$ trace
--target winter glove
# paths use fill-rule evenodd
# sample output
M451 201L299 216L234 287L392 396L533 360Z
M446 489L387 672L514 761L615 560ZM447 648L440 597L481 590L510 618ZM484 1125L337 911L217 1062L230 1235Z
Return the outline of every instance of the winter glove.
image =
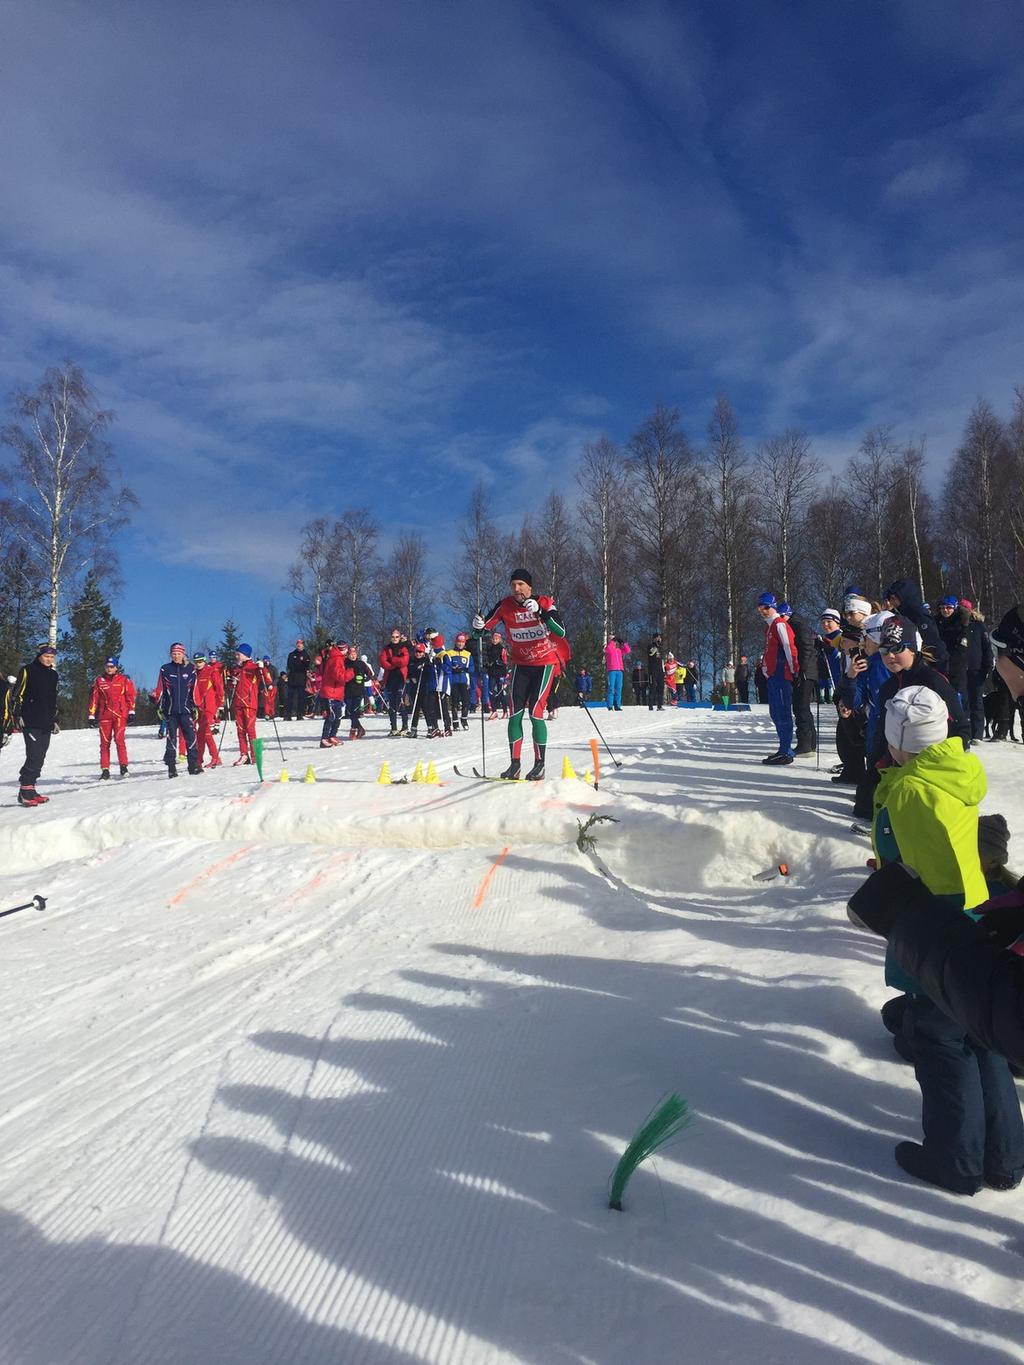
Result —
M524 601L523 606L526 610L534 614L540 614L540 606L536 599L531 597Z
M90 715L88 719L88 725L92 728L98 727L98 718L94 715Z
M476 631L482 631L485 627L485 619L478 613L473 616L471 624L473 629Z
M856 925L888 938L900 913L914 904L930 899L930 894L915 871L901 862L888 864L873 873L850 899L847 908L849 920Z
M1009 948L1024 936L1024 880L1023 878L1016 891L993 902L993 909L986 911L984 906L979 907L979 924L990 941L1000 948Z
M134 725L136 718L136 714L134 710L130 710L127 716L127 723L130 725Z

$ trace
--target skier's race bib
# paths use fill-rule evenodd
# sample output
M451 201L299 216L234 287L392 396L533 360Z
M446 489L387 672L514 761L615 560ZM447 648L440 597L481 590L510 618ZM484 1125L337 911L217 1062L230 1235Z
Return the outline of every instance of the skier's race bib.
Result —
M544 624L529 612L516 612L514 622L510 627L510 634L513 640L520 643L547 639L548 631Z

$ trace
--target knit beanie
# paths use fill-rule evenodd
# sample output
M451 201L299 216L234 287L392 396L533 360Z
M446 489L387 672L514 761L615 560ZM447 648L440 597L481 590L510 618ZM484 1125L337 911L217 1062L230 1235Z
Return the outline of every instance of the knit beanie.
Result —
M882 626L889 620L895 615L890 610L882 610L869 616L863 621L863 629L876 643L880 642Z
M510 575L510 582L518 580L525 582L532 588L534 579L532 573L524 567L518 567L513 569Z
M986 814L979 818L978 839L979 856L990 859L1002 867L1008 859L1008 849L1010 833L1006 819L1001 813Z
M844 612L855 612L860 614L867 615L871 613L871 603L866 599L850 593L844 600Z
M947 738L948 734L948 710L946 702L933 690L922 685L915 685L898 691L887 704L884 727L886 740L894 748L913 754L919 753L926 748Z
M253 651L252 646L247 643L240 643L237 648L237 653L241 654L248 659L252 659Z

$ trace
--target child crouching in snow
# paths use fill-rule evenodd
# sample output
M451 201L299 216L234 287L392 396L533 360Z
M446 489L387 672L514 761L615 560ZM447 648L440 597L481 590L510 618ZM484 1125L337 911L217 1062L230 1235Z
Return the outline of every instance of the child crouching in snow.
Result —
M973 1195L985 1184L996 1189L1012 1189L1024 1175L1024 1124L1012 1076L1005 1058L973 1043L962 1027L941 1011L899 967L890 951L886 959L886 983L909 993L901 1033L909 1049L922 1095L923 1144L901 1141L894 1150L897 1162L909 1174L957 1194ZM966 910L985 902L988 893L978 853L978 806L986 791L985 772L975 755L964 752L960 737L947 738L947 705L933 690L921 685L901 689L886 705L885 736L895 766L883 771L875 796L874 844L879 865L900 861L914 870L931 893Z

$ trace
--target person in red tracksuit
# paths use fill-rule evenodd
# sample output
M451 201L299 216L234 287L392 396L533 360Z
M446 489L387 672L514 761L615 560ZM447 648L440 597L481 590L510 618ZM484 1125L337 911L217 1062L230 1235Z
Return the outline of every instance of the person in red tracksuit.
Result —
M337 734L343 712L347 670L346 651L344 647L331 643L323 650L319 694L324 708L324 719L320 748L334 747L342 743Z
M254 760L253 744L256 738L256 724L262 680L261 670L252 657L253 651L250 645L242 642L236 652L236 664L228 672L240 751L240 755L234 766L252 764Z
M193 694L198 715L196 730L197 734L197 755L199 764L203 765L204 751L210 754L210 768L222 765L214 735L224 702L223 669L208 661L205 654L197 653L192 656L196 674Z
M126 724L135 718L136 690L131 680L121 673L118 656L106 658L103 673L94 680L89 706L89 724L99 728L100 739L101 779L109 779L110 751L112 738L116 746L122 777L128 774L128 757L125 736Z
M262 661L261 674L263 681L263 702L262 713L264 719L272 719L276 713L277 689L277 676L268 656L264 656Z

